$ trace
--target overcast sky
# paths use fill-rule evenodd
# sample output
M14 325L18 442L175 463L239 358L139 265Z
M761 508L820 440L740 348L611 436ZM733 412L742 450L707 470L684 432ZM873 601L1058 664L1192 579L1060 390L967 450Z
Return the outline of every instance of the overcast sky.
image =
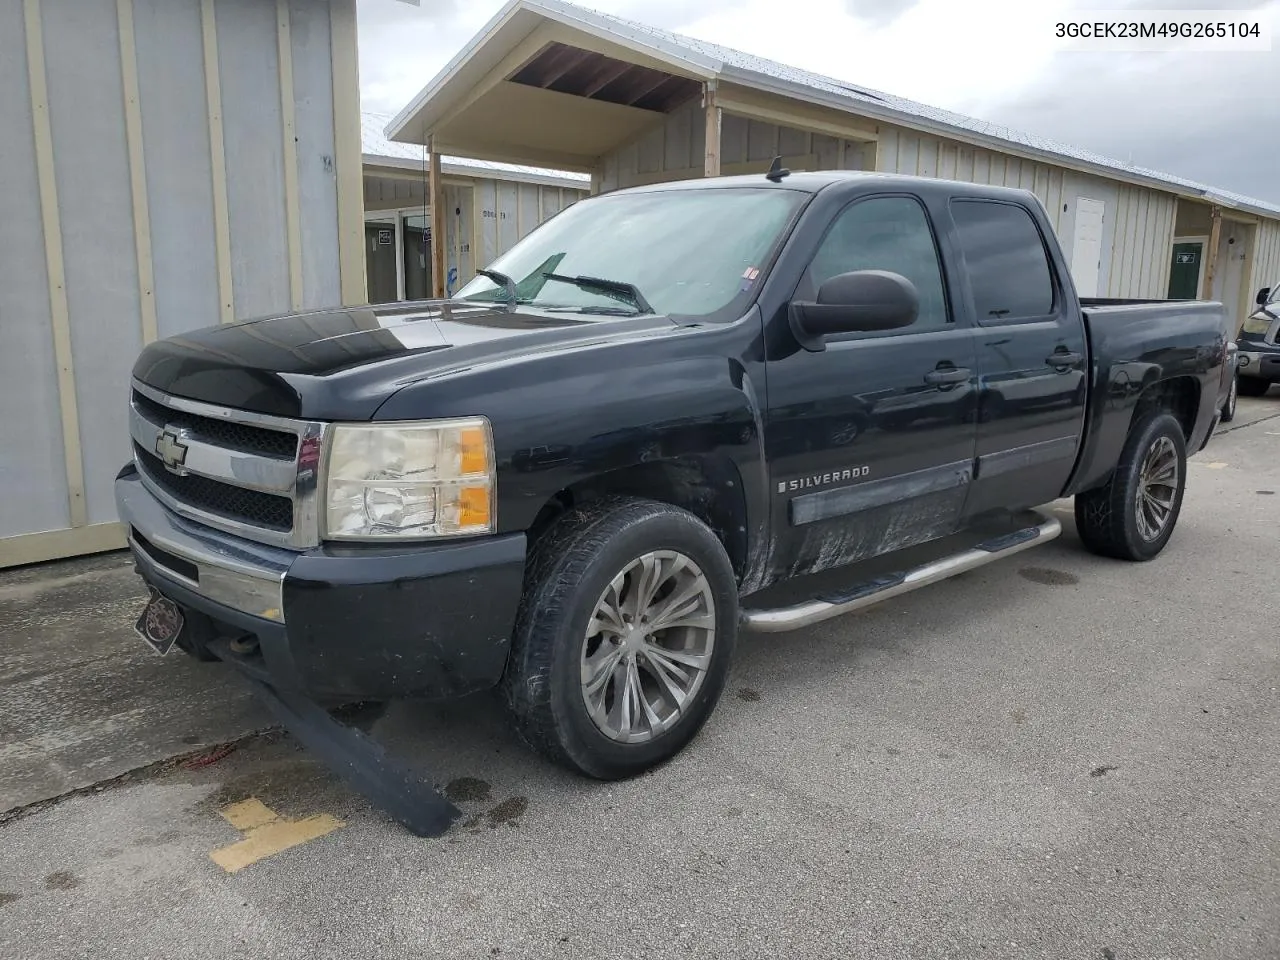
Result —
M859 84L1095 150L1106 155L1280 203L1280 41L1272 52L1085 53L1065 50L1052 35L1053 14L1093 9L1249 9L1267 15L1274 34L1280 27L1280 0L1112 0L592 0L588 6ZM502 0L422 0L419 8L394 0L358 0L363 109L396 114L503 5Z

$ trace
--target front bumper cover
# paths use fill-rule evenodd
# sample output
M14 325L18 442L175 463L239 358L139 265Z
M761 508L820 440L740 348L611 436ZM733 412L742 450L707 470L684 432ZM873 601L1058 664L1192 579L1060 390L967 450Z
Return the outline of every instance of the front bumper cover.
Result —
M249 542L179 517L154 499L134 470L127 468L116 478L116 501L140 575L163 594L212 621L218 635L257 637L263 667L275 686L317 697L378 700L405 698L440 699L461 696L496 685L504 671L523 581L526 541L523 534L429 544L367 545L326 545L301 553Z

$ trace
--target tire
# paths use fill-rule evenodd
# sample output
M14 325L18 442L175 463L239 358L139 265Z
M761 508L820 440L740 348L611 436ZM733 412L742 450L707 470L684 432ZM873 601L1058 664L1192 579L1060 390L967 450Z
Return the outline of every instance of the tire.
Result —
M1132 428L1111 479L1104 486L1076 495L1074 508L1078 532L1086 548L1099 555L1132 561L1150 561L1164 549L1176 525L1186 485L1186 455L1185 442L1179 422L1168 412L1155 411L1145 417ZM1161 477L1166 463L1173 467L1172 484L1144 483L1143 477ZM1143 489L1168 506L1163 512L1143 500ZM1153 516L1159 520L1158 528L1152 537Z
M539 540L532 552L502 693L516 730L526 742L553 762L594 778L610 780L634 776L673 757L693 739L714 709L725 684L736 637L738 616L736 579L726 552L714 533L691 513L670 505L641 499L609 498L570 512ZM675 603L676 621L694 620L703 626L678 625L649 636L638 622L642 609L656 617L677 592L690 595L687 603ZM639 607L643 576L661 575L650 605ZM627 692L633 676L643 703L638 711ZM589 690L584 672L611 678ZM681 654L676 673L666 671L672 662L666 654ZM622 702L631 707L629 727ZM655 733L649 711L659 720ZM664 672L669 685L658 683Z
M1227 423L1233 421L1236 409L1239 381L1238 375L1233 374L1228 396L1224 402L1221 412L1220 422Z
M1247 397L1260 397L1265 395L1268 391L1271 385L1270 381L1251 376L1239 377L1238 388L1239 393Z

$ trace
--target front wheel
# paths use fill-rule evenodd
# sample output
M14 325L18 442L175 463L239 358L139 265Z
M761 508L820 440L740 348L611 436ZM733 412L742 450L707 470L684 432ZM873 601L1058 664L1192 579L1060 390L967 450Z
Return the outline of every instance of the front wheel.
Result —
M1171 536L1179 515L1186 482L1186 457L1185 442L1179 422L1168 412L1154 412L1136 424L1130 433L1112 477L1105 486L1076 495L1074 506L1078 532L1087 549L1101 555L1133 561L1148 561L1160 553Z
M1239 378L1238 390L1240 394L1249 397L1260 397L1265 395L1268 391L1271 385L1270 381L1250 376L1247 376Z
M723 689L733 651L738 616L736 579L723 546L708 527L687 511L667 504L635 499L608 499L576 510L564 518L534 547L502 692L520 736L551 760L594 778L619 779L637 774L670 758L691 741L710 715Z

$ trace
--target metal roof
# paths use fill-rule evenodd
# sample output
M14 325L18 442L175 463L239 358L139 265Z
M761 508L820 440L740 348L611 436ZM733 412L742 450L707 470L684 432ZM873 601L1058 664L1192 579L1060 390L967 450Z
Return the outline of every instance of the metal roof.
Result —
M511 180L555 185L581 190L590 189L590 175L473 159L441 156L441 171L452 174L502 180ZM423 145L401 143L388 140L383 131L391 119L390 115L366 111L361 114L362 155L364 164L425 171L429 155Z
M1155 186L1186 196L1274 218L1280 217L1279 205L1120 161L1080 148L920 103L877 90L845 82L729 48L559 0L512 0L387 127L388 136L396 136L420 107L473 52L517 10L525 10L602 37L610 37L696 72L841 110L988 145L997 150L1010 148L1035 158Z

